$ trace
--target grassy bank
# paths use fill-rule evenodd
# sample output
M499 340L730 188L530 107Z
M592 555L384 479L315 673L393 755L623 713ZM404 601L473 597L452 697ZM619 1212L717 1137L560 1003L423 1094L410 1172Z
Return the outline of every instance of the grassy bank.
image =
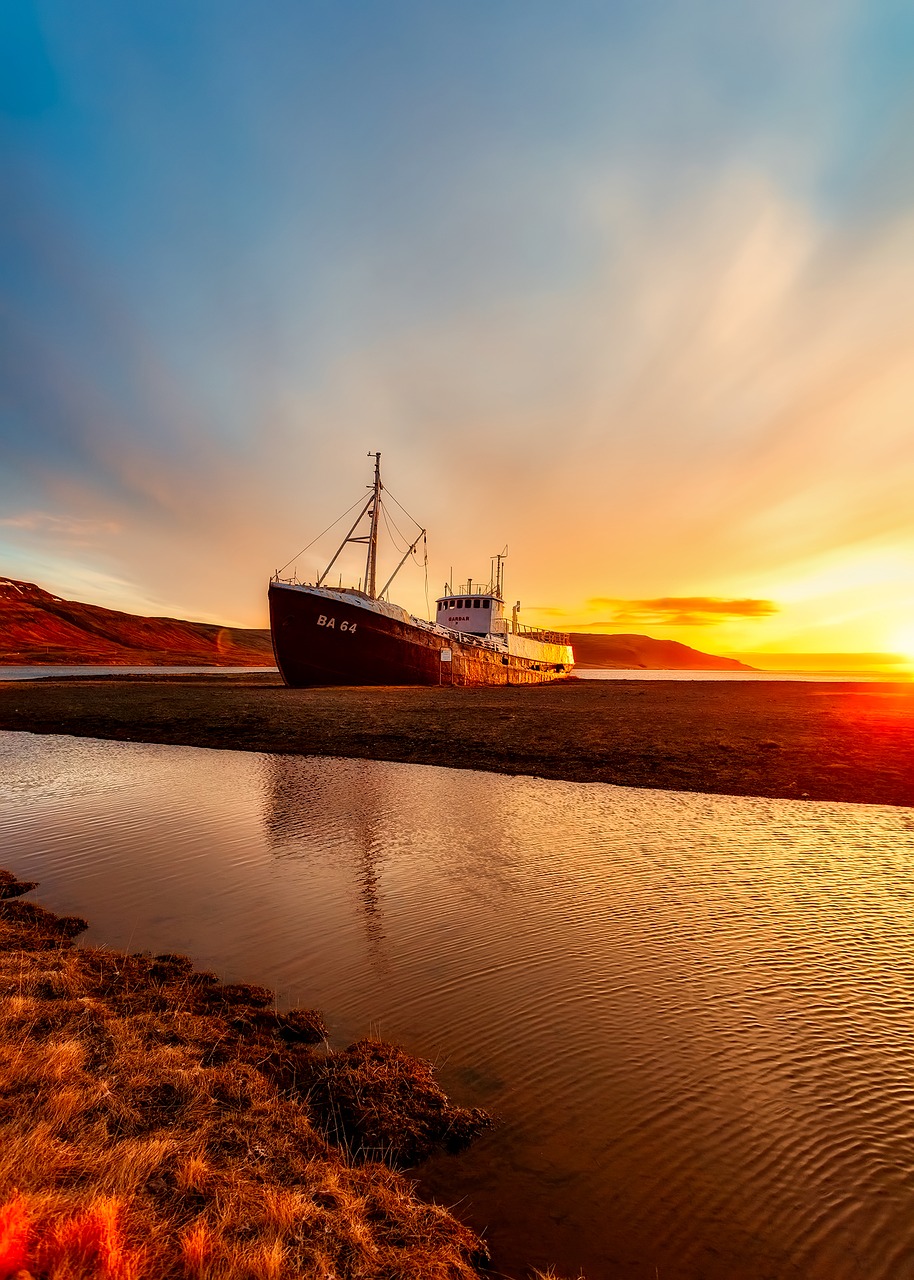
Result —
M242 984L224 985L180 956L152 956L72 947L86 922L54 915L21 897L34 887L0 871L0 1280L284 1280L405 1279L476 1280L489 1258L483 1242L442 1207L418 1201L401 1171L438 1147L459 1149L490 1121L484 1113L452 1106L436 1083L431 1066L383 1043L365 1040L338 1052L327 1051L323 1022L312 1010L274 1011L271 991Z

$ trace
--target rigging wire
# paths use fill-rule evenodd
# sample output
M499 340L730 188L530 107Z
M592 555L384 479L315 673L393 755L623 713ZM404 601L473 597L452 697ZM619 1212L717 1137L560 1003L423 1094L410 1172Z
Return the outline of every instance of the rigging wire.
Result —
M424 567L425 577L425 586L426 616L431 620L431 613L429 595L428 560L427 539L425 532L423 532Z
M417 548L418 538L412 543L406 543L406 537L386 510L382 503L379 509L383 517L386 529L392 543L398 551L404 551L403 560L396 573L410 554L417 567L420 563ZM427 539L426 531L420 527L420 532L423 542L423 549L424 557L423 561L425 585L425 596L427 617L431 614L429 596ZM405 547L400 545L392 532L391 525L405 545Z
M389 516L384 506L381 506L381 513L383 517L386 530L391 542L397 551L404 552L409 545L405 540L401 532ZM394 534L394 530L402 541L404 545L400 544Z
M398 527L392 517L388 515L386 509L382 506L381 510L385 520L385 524L392 541L398 550L405 551L407 546L411 546L414 540L409 540ZM404 545L402 547L398 545L391 531L391 524Z
M431 617L429 590L428 567L428 558L427 537L425 531L419 523L402 505L390 491L389 489L385 489L386 493L399 508L414 524L418 529L422 530L424 561L425 593L426 607L427 617ZM402 532L399 536L403 537Z
M416 525L416 527L421 529L421 525L399 502L390 491L391 490L385 488L385 491L388 495L411 521Z
M314 538L300 551L286 562L277 572L277 574L282 572L300 556L347 516L355 507L364 501L364 497L361 496L354 502L325 529Z
M336 526L360 504L364 499L360 496L327 527L276 571L277 577L295 561ZM385 486L384 491L421 533L423 541L424 561L425 594L427 613L430 614L427 537L419 522L411 515ZM385 504L379 502L379 508L392 543L400 550L404 550L393 535L391 525L405 546L410 548L414 561L419 564L416 546L409 543L406 537L386 510Z

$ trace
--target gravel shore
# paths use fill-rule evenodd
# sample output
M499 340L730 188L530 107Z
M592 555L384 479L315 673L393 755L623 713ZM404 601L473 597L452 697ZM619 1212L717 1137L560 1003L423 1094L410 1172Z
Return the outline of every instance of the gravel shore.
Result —
M368 758L662 789L914 806L914 684L850 683L575 680L540 687L475 689L398 687L286 689L273 673L241 675L79 678L0 683L0 729L267 752Z

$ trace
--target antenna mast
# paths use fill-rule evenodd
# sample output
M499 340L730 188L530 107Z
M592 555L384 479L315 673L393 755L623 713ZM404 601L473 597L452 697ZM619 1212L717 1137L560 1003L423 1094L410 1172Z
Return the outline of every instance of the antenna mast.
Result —
M507 544L502 552L493 557L496 563L495 580L494 586L496 595L501 598L503 594L503 562L507 555Z

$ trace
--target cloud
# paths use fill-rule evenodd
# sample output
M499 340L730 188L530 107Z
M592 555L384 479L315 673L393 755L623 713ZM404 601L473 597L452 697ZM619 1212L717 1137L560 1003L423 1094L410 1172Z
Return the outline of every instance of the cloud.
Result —
M910 430L914 218L908 203L877 201L839 145L834 109L857 110L842 78L855 4L777 0L755 18L718 3L671 6L662 23L632 23L630 43L562 12L536 56L516 56L512 21L485 16L482 32L454 24L445 65L412 56L390 77L378 63L370 94L321 52L347 42L306 42L330 80L301 75L302 40L268 38L259 59L230 23L194 75L159 66L143 41L75 37L64 14L54 21L56 65L87 113L88 135L72 119L47 157L29 132L0 229L8 258L0 298L0 437L7 465L0 496L17 515L2 523L24 566L35 545L65 552L98 538L85 565L169 612L262 623L265 577L357 496L369 448L384 451L385 481L429 530L433 580L486 573L490 553L510 541L509 591L550 602L547 617L580 617L583 599L612 618L594 625L759 627L782 601L778 626L794 625L799 598L816 594L796 568L835 552L844 573L856 544L889 537L914 548ZM403 573L403 603L421 613L424 583ZM327 563L322 544L297 564L303 577Z
M721 599L713 597L691 596L687 597L666 597L642 600L627 600L602 597L591 598L588 602L588 608L596 610L612 610L611 617L603 622L586 624L589 626L631 624L671 626L699 626L719 624L734 619L748 619L763 618L778 612L778 606L770 600L756 599Z
M29 512L16 516L0 518L0 526L28 533L33 533L66 540L74 539L80 541L120 532L122 527L117 521L57 516L44 512Z

